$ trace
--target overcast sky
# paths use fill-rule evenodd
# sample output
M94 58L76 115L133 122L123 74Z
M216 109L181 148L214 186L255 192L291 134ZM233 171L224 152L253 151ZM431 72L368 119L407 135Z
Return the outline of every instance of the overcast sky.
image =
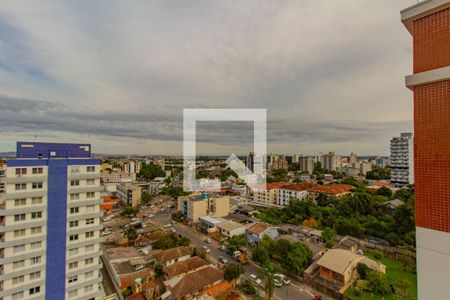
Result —
M47 141L92 143L96 153L182 154L182 108L266 108L268 117L268 152L315 154L320 152L335 151L342 154L389 154L389 138L412 128L412 94L404 85L404 75L411 73L412 51L410 35L400 21L399 10L414 4L416 0L280 1L161 1L3 1L0 10L0 151L14 151L16 140L30 140ZM247 152L252 146L252 124L224 124L204 126L198 131L201 153Z

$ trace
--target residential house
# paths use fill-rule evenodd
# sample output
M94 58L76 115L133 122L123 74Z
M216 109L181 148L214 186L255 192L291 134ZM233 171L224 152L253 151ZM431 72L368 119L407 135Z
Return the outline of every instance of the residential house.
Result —
M232 221L228 221L218 224L217 226L219 233L227 237L231 237L240 235L245 234L245 226L239 223Z
M206 261L201 258L197 256L196 256L185 260L177 262L164 268L164 272L166 280L183 275L193 270L195 270L208 264Z
M270 225L266 223L256 223L246 228L245 232L247 239L250 244L257 245L262 240L264 236L268 236L273 239L275 239L278 235L278 228Z
M165 250L162 250L154 254L153 255L157 262L161 263L164 266L168 266L180 261L182 261L188 259L192 256L192 249L188 247L181 246L179 247L173 248Z

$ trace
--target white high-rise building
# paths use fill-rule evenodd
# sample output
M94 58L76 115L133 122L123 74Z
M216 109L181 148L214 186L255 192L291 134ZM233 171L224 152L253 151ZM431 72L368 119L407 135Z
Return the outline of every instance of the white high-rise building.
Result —
M17 142L17 158L7 162L5 192L1 197L0 219L0 299L8 300L17 299L95 299L103 294L100 286L101 278L100 271L101 267L100 232L101 227L100 220L101 213L99 207L100 201L100 161L91 158L91 146L86 144L63 144L24 142Z
M401 187L410 184L414 184L414 160L413 151L414 147L413 140L413 133L401 133L400 137L395 137L391 139L390 146L391 156L390 154L391 170L391 182L394 186Z

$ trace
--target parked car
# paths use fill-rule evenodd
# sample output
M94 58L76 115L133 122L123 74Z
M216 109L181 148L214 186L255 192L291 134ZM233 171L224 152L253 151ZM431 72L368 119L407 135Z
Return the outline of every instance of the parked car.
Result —
M131 221L134 222L139 221L139 218L135 217L133 217Z
M282 282L280 280L276 279L274 279L274 283L275 287L282 287Z
M219 248L219 250L224 251L226 251L226 246L225 245L221 245Z
M314 300L326 300L323 296L315 295L313 299Z
M110 234L113 232L109 231L102 231L101 234L101 236L105 236Z
M250 273L249 278L257 284L259 284L257 285L261 284L261 279L259 279L255 274L251 274Z
M204 242L209 244L212 243L211 239L208 238L204 240Z
M228 262L227 259L221 256L220 256L218 260L222 263L225 264Z
M174 228L170 228L171 232L176 233L176 229Z
M287 285L291 283L291 281L288 277L283 274L279 273L275 273L277 274L274 274L275 279L277 279L284 284Z
M102 221L107 222L112 220L112 217L111 216L107 216L102 219L104 220Z
M210 250L207 246L203 246L203 248L206 252L207 253L211 252L210 251Z
M130 225L126 224L121 224L120 227L122 229L126 228Z
M152 218L156 216L154 214L150 214L149 213L148 218Z

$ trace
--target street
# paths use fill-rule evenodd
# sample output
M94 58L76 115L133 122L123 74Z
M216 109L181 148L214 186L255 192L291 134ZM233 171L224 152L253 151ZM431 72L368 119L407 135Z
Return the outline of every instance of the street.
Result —
M230 262L234 261L234 259L224 251L218 249L219 244L208 244L203 241L208 237L191 228L178 223L176 223L171 227L175 228L177 233L187 237L190 239L192 244L196 247L201 248L206 245L211 250L208 254L216 260L221 256L225 258ZM278 299L289 300L311 300L314 295L292 283L291 284L283 286L279 288L275 287L274 294ZM156 216L150 219L150 221L162 227L164 225L172 222L171 216L171 212L158 213ZM251 274L259 275L259 267L250 262L249 264L243 266L247 277Z

